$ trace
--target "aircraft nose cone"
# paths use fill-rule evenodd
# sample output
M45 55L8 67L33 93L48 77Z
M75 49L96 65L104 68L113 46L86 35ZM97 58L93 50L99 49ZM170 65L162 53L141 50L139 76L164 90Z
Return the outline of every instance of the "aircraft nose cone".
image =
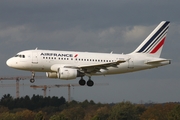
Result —
M11 58L6 61L7 66L12 67L12 62Z

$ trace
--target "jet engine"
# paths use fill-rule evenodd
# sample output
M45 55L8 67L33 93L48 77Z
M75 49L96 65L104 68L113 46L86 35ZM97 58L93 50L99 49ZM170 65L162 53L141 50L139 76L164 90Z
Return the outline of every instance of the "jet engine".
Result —
M58 68L57 72L46 72L46 76L49 78L57 78L65 80L76 79L76 77L79 77L85 75L83 74L76 69L68 68L60 68L62 67Z
M77 69L65 68L58 68L57 77L60 79L69 80L70 79L74 79L78 76L78 72Z
M57 76L57 72L46 72L46 76L49 78L59 78Z

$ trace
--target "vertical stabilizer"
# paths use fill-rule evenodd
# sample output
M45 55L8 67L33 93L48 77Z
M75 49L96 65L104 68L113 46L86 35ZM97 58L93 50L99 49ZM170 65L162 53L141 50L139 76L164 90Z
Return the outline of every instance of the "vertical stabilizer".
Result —
M169 21L162 21L151 33L137 48L133 53L139 53L148 54L155 57L160 57L161 52L166 38L167 33L170 23Z

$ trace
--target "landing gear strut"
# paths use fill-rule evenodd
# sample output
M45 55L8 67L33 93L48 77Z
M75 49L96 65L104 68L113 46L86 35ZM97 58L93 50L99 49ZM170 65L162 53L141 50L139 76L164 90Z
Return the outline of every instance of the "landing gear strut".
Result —
M35 72L32 72L32 78L30 80L31 83L34 83L35 81L34 76L35 78Z

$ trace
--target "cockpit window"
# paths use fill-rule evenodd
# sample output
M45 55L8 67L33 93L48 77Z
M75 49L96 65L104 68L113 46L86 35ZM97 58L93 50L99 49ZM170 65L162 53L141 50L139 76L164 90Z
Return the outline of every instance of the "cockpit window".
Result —
M24 55L19 54L15 55L15 57L24 58L25 58L25 55Z

